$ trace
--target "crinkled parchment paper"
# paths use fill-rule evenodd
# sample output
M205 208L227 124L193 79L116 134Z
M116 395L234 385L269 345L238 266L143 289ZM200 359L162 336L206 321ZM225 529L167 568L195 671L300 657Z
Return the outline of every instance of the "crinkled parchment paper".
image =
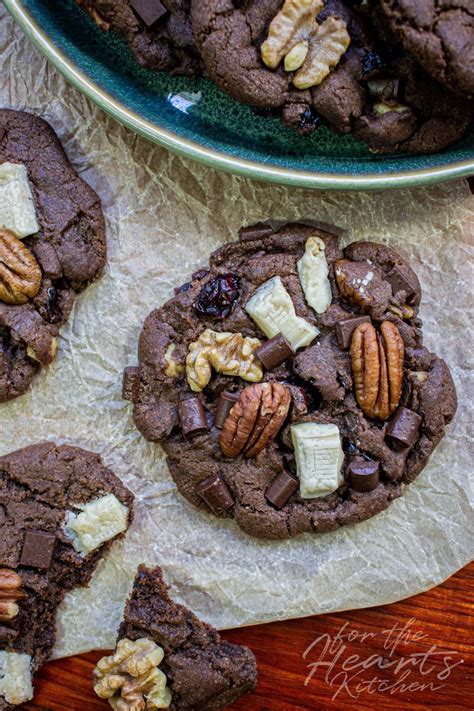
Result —
M134 528L102 563L89 589L73 592L61 609L57 657L95 648L111 647L134 572L138 562L162 565L178 599L220 628L391 602L436 585L469 561L473 552L472 492L469 482L473 454L469 437L469 410L473 395L468 373L473 345L469 309L472 278L469 261L474 215L474 204L465 181L420 190L363 194L324 193L260 184L214 171L175 156L144 141L113 121L72 88L49 66L0 8L0 104L39 113L53 125L79 173L100 193L108 223L109 263L104 277L78 299L69 324L63 329L58 360L37 378L29 394L0 407L0 454L49 438L96 451L136 494L138 507ZM121 400L121 377L124 366L136 363L137 339L144 319L152 308L164 302L194 269L205 263L211 250L236 237L238 226L270 217L276 220L319 219L348 229L350 239L381 240L410 254L424 288L425 343L448 361L454 374L460 401L457 417L424 472L388 510L358 526L319 536L304 535L287 542L260 542L244 535L231 521L221 522L192 508L178 494L165 465L161 447L145 442L133 425L129 405Z

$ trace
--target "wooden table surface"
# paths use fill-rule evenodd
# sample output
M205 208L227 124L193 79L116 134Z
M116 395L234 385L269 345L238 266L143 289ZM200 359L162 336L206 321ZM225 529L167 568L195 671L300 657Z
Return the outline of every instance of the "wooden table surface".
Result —
M445 711L474 711L474 617L473 613L474 567L473 562L443 584L427 592L390 605L245 628L226 632L223 636L231 642L248 645L258 658L259 680L256 692L230 707L235 711L298 711L303 709L349 711L379 710L402 711L425 711L429 708ZM22 707L31 711L110 711L109 705L94 696L91 686L91 672L101 653L91 653L47 664L36 679L35 701Z

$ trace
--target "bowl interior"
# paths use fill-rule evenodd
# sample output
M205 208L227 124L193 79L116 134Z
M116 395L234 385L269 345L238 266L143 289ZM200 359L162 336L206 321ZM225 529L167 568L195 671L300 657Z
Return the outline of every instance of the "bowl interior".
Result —
M79 68L95 86L104 92L129 115L151 124L145 135L166 144L161 129L170 134L172 144L176 140L184 153L188 142L197 144L203 152L202 159L211 164L217 154L225 155L231 162L251 162L250 170L235 170L260 177L270 168L290 171L294 176L280 181L324 187L333 177L341 183L330 187L358 187L357 181L367 179L359 187L392 187L397 184L419 184L467 174L474 168L474 131L445 153L428 156L373 156L365 145L348 136L338 136L323 126L310 137L303 137L284 127L279 119L259 116L251 109L232 100L206 79L192 80L149 71L138 67L125 43L112 32L103 33L72 0L6 0L6 5L12 9L21 4L48 39L65 57L69 63Z

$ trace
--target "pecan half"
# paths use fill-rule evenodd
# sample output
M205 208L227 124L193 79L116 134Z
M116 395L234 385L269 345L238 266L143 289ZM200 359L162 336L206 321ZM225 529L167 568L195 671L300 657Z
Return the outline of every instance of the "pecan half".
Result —
M8 304L24 304L38 293L42 277L41 270L34 256L23 243L10 230L2 229L0 233L0 300Z
M241 392L239 400L232 408L224 423L220 440L221 450L225 456L234 458L243 452L246 457L255 457L274 439L280 430L287 416L291 401L291 394L281 383L263 383L253 385L246 388Z
M16 604L18 600L25 599L27 596L23 589L23 580L15 571L8 569L0 569L0 622L8 622L14 619L19 614L19 606Z
M363 411L368 417L384 420L388 418L398 406L401 395L403 376L404 344L398 329L392 322L384 321L381 325L379 335L371 323L360 324L353 332L350 351L356 398L359 405Z

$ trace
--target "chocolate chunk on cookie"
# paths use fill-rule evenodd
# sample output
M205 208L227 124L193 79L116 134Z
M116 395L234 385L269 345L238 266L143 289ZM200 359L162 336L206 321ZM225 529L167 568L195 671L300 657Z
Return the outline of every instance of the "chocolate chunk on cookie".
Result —
M425 70L428 74L454 92L473 97L474 93L474 9L471 0L413 0L379 0L390 26L407 51Z
M224 245L210 256L209 268L198 273L163 306L148 315L139 340L139 370L134 370L135 386L125 392L133 404L134 421L147 440L160 442L166 452L168 467L182 495L195 506L222 518L233 518L246 533L263 538L287 538L302 532L324 532L369 518L387 507L422 470L456 411L456 394L447 364L422 346L422 324L417 315L422 295L419 280L407 260L388 245L357 241L341 249L338 236L319 228L296 224L269 231L268 226L241 230L241 235L252 237ZM237 286L222 305L222 291L214 287L223 279ZM205 293L206 309L195 308Z
M5 711L33 697L32 676L50 656L55 640L55 622L57 609L68 591L88 584L98 564L115 540L128 528L133 516L133 495L110 470L103 466L99 456L78 448L45 443L26 448L0 458L0 710Z
M201 62L195 47L191 25L190 12L190 0L126 0L75 0L89 14L97 25L104 31L113 30L125 39L138 63L143 67L154 70L165 70L175 74L190 76L197 76L200 72Z
M255 688L257 678L255 657L248 648L231 644L222 639L214 628L198 619L191 611L171 599L160 568L148 569L142 564L138 569L133 588L126 605L114 655L102 658L94 671L93 678L94 689L101 698L107 699L114 708L123 701L124 691L129 694L132 688L137 708L141 708L145 698L152 700L157 708L167 708L173 711L220 711ZM122 675L125 685L118 685L116 679ZM139 658L141 663L140 670L135 663Z
M100 276L106 261L105 224L98 196L76 173L70 164L54 132L46 122L32 114L0 109L0 258L2 265L0 276L0 402L15 398L26 391L39 368L52 362L56 355L58 330L67 320L77 294Z

